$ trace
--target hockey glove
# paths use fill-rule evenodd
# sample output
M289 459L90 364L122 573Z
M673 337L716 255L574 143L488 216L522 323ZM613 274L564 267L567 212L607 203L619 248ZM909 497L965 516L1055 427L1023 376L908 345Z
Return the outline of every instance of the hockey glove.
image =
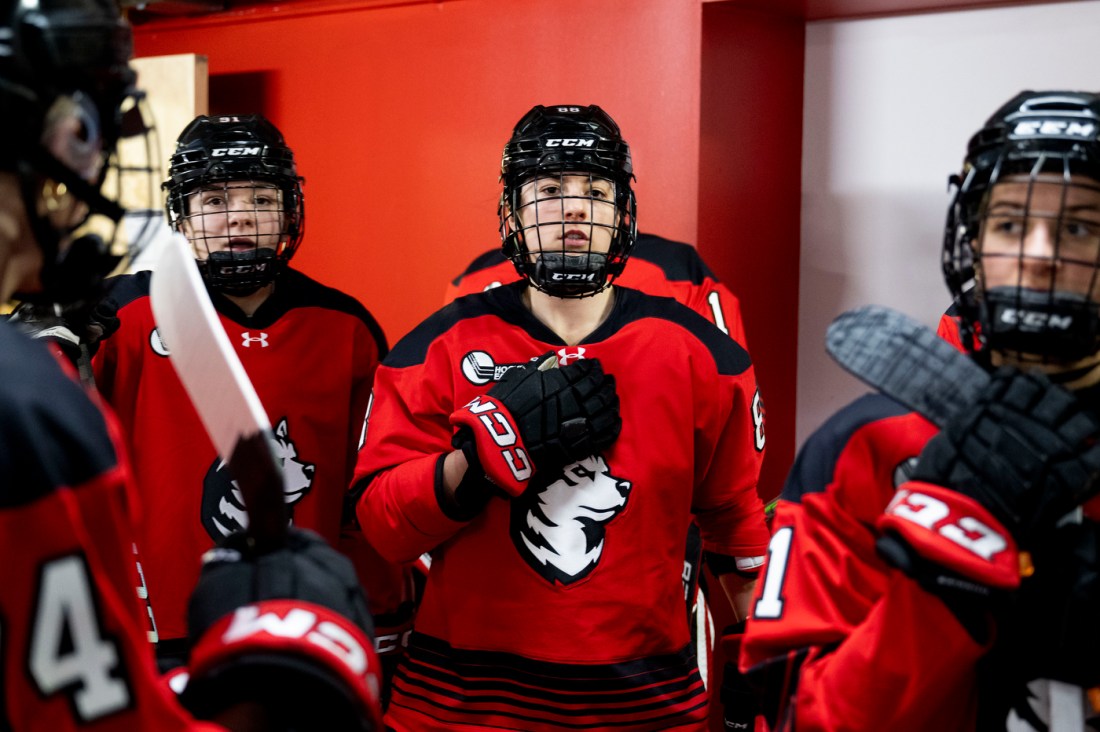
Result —
M190 679L180 699L197 716L208 720L239 703L255 703L291 729L381 730L379 666L373 646L373 630L365 599L350 561L311 532L291 527L285 547L257 556L242 533L234 534L204 556L204 565L189 604Z
M1068 391L1050 382L1044 375L1005 368L997 371L971 408L952 420L924 447L913 474L914 479L955 489L987 508L1026 550L1036 537L1052 530L1059 519L1098 491L1100 471L1100 421Z
M14 308L9 321L32 337L55 343L73 364L77 364L81 357L82 347L93 353L99 342L115 333L121 325L117 315L118 305L112 298L106 297L100 299L84 301L62 307L58 305L25 302Z
M722 708L724 728L728 730L741 730L752 732L756 729L756 719L761 713L761 705L758 691L752 687L737 665L742 641L745 630L745 620L725 628L720 642L727 661L723 667L722 680L719 697Z
M613 376L604 373L597 359L585 359L556 368L552 364L556 356L551 352L537 360L511 370L484 396L478 397L451 415L450 420L458 429L451 443L465 454L472 469L482 471L489 480L511 496L518 496L524 491L536 469L552 470L601 452L611 446L620 433L622 424Z

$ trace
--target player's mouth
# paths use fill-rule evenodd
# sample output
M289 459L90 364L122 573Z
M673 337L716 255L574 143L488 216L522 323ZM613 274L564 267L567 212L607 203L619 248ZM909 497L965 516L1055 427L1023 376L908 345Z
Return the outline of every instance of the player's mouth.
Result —
M228 250L232 252L240 252L251 251L255 249L257 245L255 241L251 239L239 237L235 237L230 240Z
M589 246L589 237L582 231L575 229L567 230L562 238L564 250L573 251L588 250Z

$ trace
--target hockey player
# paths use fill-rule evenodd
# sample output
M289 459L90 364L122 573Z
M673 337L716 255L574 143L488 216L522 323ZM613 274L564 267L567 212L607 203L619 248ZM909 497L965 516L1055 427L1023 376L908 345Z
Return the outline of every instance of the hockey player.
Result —
M703 315L747 350L746 340L739 300L713 273L693 246L640 232L631 255L631 263L616 280L616 284L651 294L673 298ZM688 615L696 631L695 643L706 645L711 698L719 703L710 710L715 723L734 727L753 715L753 704L737 704L723 687L737 686L736 658L726 658L726 647L734 645L741 626L734 623L735 614L725 600L723 590L713 586L701 569L701 547L697 527L693 524L689 531L683 570ZM498 246L476 257L462 274L449 283L445 295L445 304L459 297L515 281L519 277L515 267ZM722 631L723 642L715 643L707 630L712 622ZM761 499L768 503L775 495L763 495ZM742 449L757 450L754 445L744 444Z
M188 238L220 320L270 417L286 481L286 499L295 525L316 531L332 544L340 539L344 498L350 482L375 368L387 349L385 337L370 313L354 298L315 281L289 266L305 230L303 194L292 151L274 125L258 114L196 118L180 133L165 184L170 223ZM159 638L158 654L167 664L186 655L186 599L197 578L201 553L248 524L241 496L203 428L167 355L172 345L159 339L149 300L150 271L114 278L109 296L121 322L116 333L101 343L92 363L96 385L121 418L146 514L138 540ZM370 573L379 585L367 588L372 602L400 606L401 574L378 560Z
M1095 711L1082 692L1099 684L1100 530L1095 500L1100 472L1098 385L1100 381L1100 96L1091 93L1027 91L1003 105L971 140L947 218L943 263L962 329L957 345L973 344L972 357L992 372L991 382L942 430L882 395L865 396L830 419L803 447L780 498L764 581L757 591L740 665L764 685L766 710L779 730L1082 730Z
M137 510L116 420L83 390L67 360L5 323L0 323L0 548L4 568L0 591L0 728L12 732L90 730L105 732L216 732L224 727L196 720L184 711L158 677L136 588L138 580L131 547ZM0 302L14 297L56 304L85 300L122 254L122 209L112 191L155 190L151 167L119 158L116 146L124 130L140 142L146 130L132 106L134 74L128 65L132 38L115 5L107 0L41 0L0 4L0 286ZM204 569L204 583L194 595L194 630L201 649L189 698L236 731L276 732L302 720L290 705L280 702L302 686L313 689L331 704L318 713L348 730L377 730L377 668L371 652L364 602L347 562L317 539L295 532L286 548L260 558L245 544L228 545ZM278 638L265 630L291 615L327 622L327 637L340 637L343 649L327 648L303 636ZM242 680L265 678L265 696L257 696Z
M582 725L589 729L704 729L707 699L689 643L680 578L684 537L694 514L701 527L705 551L742 610L767 536L756 486L761 454L751 448L764 428L754 420L755 378L746 352L707 321L681 304L611 284L627 262L636 234L630 151L614 121L599 106L536 106L519 121L503 153L500 217L504 251L521 275L520 281L459 299L421 324L399 343L378 371L366 443L357 468L360 522L369 541L395 561L432 553L430 574L406 658L398 669L386 723L398 731L445 728L543 730Z

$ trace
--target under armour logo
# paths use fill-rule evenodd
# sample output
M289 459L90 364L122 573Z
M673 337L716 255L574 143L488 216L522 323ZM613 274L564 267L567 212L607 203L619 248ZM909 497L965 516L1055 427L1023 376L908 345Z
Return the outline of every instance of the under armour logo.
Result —
M586 350L584 347L568 347L557 350L557 357L559 364L563 366L575 360L580 360L585 358L584 354Z
M261 347L268 347L268 334L265 332L260 332L258 336L253 336L250 331L242 332L242 347L249 348L254 343L259 343Z

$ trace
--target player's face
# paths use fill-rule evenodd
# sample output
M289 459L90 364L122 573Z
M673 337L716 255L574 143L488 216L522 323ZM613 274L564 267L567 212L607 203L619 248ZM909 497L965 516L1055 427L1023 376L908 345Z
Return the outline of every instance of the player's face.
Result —
M246 252L261 248L277 249L283 236L284 222L281 190L272 185L247 181L232 181L201 187L187 196L187 213L182 224L182 230L191 243L200 259L205 259L208 254L221 251Z
M1056 291L1075 294L1100 302L1100 201L1100 184L1088 178L1074 178L1071 185L1064 185L1059 176L1042 176L1030 185L1026 177L1007 179L992 188L978 247L984 286L987 290L1002 286L1017 287L1044 292Z
M529 252L562 251L579 255L590 252L605 253L609 251L617 220L614 182L590 174L566 174L535 177L521 186L517 221L523 230Z

